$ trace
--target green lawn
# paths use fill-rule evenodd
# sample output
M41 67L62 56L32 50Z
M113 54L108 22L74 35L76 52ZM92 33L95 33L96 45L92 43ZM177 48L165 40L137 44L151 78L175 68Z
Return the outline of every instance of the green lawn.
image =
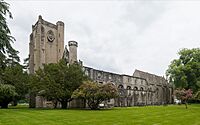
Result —
M0 109L0 125L200 125L200 105L189 105L187 110L184 105L180 106L178 105L174 106L170 105L168 106L154 106L140 107L120 108L116 108L108 110L99 110L95 111L87 110L63 110L59 109L55 110L51 109L52 110L38 109L19 108L13 109Z

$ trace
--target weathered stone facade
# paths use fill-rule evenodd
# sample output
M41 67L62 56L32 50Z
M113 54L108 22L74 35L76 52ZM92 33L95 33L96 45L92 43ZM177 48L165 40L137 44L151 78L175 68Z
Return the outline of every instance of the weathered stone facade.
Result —
M122 74L117 74L103 71L94 69L89 67L83 67L85 74L89 76L92 80L100 84L113 83L117 87L119 91L120 97L114 100L114 106L125 106L146 105L156 105L167 104L172 103L172 97L173 89L171 85L167 82L164 77L159 76L141 71L137 70L136 69L133 75L133 76L126 75Z
M172 98L173 88L171 84L167 82L167 80L163 77L137 70L136 69L132 76L129 75L119 74L98 70L90 67L83 66L83 70L87 76L91 78L95 82L101 84L112 83L118 88L120 96L118 98L109 100L103 103L107 106L119 106L154 105L168 104L172 103ZM43 64L50 63L56 63L62 58L66 59L66 61L70 64L78 62L77 58L77 51L78 43L75 41L68 41L69 51L66 45L64 50L64 23L59 21L55 25L43 20L41 16L39 16L39 19L36 24L32 27L33 31L30 36L30 73L34 73L40 66L42 68ZM51 104L43 98L36 96L35 102L36 107L49 107ZM71 107L84 107L83 101L77 100L69 103L68 105ZM80 60L79 63L83 64Z
M51 23L44 20L43 20L41 16L39 16L39 18L35 25L32 26L32 33L30 34L29 53L29 72L32 73L33 73L40 67L42 68L44 64L52 63L56 63L62 58L64 50L64 23L60 21L57 22L56 25Z

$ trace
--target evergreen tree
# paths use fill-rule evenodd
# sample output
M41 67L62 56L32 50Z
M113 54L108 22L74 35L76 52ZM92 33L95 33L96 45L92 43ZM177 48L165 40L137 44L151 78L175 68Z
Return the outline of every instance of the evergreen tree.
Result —
M5 0L0 0L0 68L2 69L6 69L4 68L8 65L14 65L20 61L18 55L17 56L18 52L19 51L17 51L12 47L11 43L15 41L14 37L11 36L11 33L7 24L6 20L6 16L9 16L9 18L12 18L12 15L10 11L9 10L9 4L4 1Z

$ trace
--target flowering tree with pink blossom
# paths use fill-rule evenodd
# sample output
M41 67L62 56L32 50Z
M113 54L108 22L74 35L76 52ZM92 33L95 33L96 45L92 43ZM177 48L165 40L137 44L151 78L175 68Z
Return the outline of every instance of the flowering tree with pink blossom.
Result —
M181 103L184 103L186 107L187 110L187 108L188 101L191 97L192 99L192 90L190 89L187 90L183 89L176 89L175 91L175 95L177 99L181 100Z

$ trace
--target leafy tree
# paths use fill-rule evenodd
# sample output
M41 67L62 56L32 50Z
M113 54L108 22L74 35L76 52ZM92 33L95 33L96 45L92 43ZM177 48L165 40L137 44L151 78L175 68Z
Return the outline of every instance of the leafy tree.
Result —
M23 71L23 67L20 65L16 65L14 66L7 66L4 71L3 76L3 80L5 84L9 84L14 86L16 91L18 95L18 96L15 97L15 104L17 104L17 101L21 99L24 99L26 94L28 93L28 76L27 72L25 72Z
M71 96L74 90L75 90L82 84L83 80L87 79L87 78L79 65L76 64L68 65L62 60L59 63L55 64L50 64L44 65L44 68L37 71L34 79L38 82L34 82L34 86L36 91L40 93L39 94L45 97L49 100L51 100L55 102L60 102L62 106L62 108L67 108L67 103L72 100Z
M7 24L6 17L7 16L9 16L9 18L12 18L12 15L10 11L9 10L9 4L4 1L5 0L0 0L0 85L1 83L5 83L5 84L9 81L5 81L5 70L7 67L19 65L19 62L20 60L17 54L18 54L18 51L17 51L12 47L11 42L12 44L15 40L14 37L11 36L11 33ZM10 78L11 81L14 78Z
M77 90L75 90L72 96L74 98L78 98L82 99L87 100L87 103L88 105L92 110L97 109L98 109L99 104L103 102L104 101L114 98L118 96L117 88L112 84L111 83L105 84L104 85L91 82L92 81L88 81L84 82Z
M187 110L187 104L189 99L192 98L192 90L190 89L187 90L183 89L176 89L175 91L175 95L177 99L181 100L181 103L184 103L186 107Z
M4 84L0 84L0 104L1 108L8 108L8 104L12 101L13 101L14 98L17 94L15 90L15 87L11 85Z
M9 63L9 65L13 65L18 64L19 60L19 57L17 56L18 52L19 51L17 51L12 47L11 43L16 40L14 39L15 38L10 35L10 31L7 24L6 19L6 17L8 14L11 19L12 17L12 15L10 11L9 10L9 4L5 2L3 1L5 0L0 0L0 69L4 69Z
M192 89L192 90L194 93L197 92L200 87L200 48L195 48L191 49L183 49L178 52L179 56L179 59L174 59L169 66L169 67L166 73L169 78L171 82L173 82L176 88L179 88Z

